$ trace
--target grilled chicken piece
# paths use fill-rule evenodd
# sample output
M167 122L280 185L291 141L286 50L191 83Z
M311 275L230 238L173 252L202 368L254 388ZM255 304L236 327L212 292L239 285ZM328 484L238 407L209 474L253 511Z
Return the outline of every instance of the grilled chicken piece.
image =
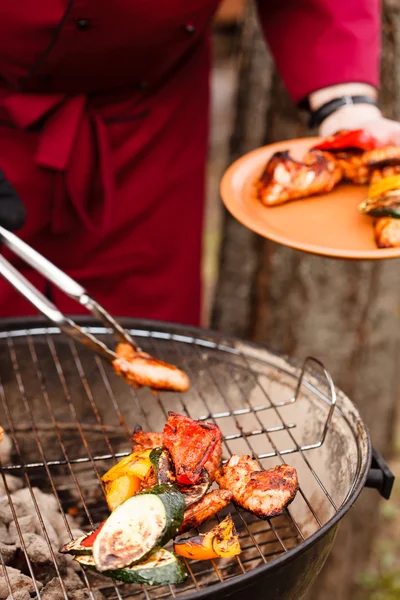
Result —
M154 390L170 390L178 392L185 392L189 387L189 380L186 374L176 367L154 358L148 354L143 352L137 352L131 345L124 343L120 343L115 350L118 357L113 363L114 371L136 389L146 385Z
M303 162L299 162L291 158L288 151L277 152L270 159L257 185L258 197L266 206L275 206L297 198L302 198L321 193L331 191L340 180L342 176L342 169L336 162L331 154L315 150L306 154Z
M400 147L394 146L388 146L384 148L378 148L366 151L355 149L343 151L330 151L333 157L341 168L343 172L343 179L356 184L365 184L372 183L384 177L400 173Z
M296 470L288 465L280 465L268 470L260 470L258 463L249 456L243 456L233 455L230 459L216 474L216 480L222 489L230 490L233 494L233 501L237 504L260 518L267 518L280 514L293 500L298 489L298 480Z
M132 452L143 450L152 449L157 448L163 446L163 433L153 432L143 432L142 428L138 424L134 430L132 437Z
M363 159L364 151L356 149L352 150L349 150L331 153L333 158L341 169L343 179L355 184L364 185L368 183L370 174L370 170L368 166L364 164Z
M132 452L160 447L163 446L163 433L153 432L143 432L141 427L137 425L132 436ZM212 481L215 479L215 474L221 465L222 457L222 441L219 439L210 458L205 464L205 468L208 472Z
M177 535L180 535L186 532L199 527L202 524L210 519L229 504L233 496L232 492L228 490L214 490L205 495L201 500L187 508L184 513L184 518Z
M374 231L375 239L376 243L379 248L387 248L400 247L400 219L398 219L387 217L377 219L374 223Z

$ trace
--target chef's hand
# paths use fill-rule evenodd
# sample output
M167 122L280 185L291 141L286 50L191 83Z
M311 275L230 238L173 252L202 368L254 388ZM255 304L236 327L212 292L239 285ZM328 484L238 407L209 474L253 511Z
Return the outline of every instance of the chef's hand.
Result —
M341 129L363 129L371 133L377 139L384 144L389 144L400 145L400 123L384 118L381 112L376 107L369 105L363 105L350 105L338 110L323 121L319 129L319 134L323 137L330 135Z
M340 108L324 120L319 128L319 133L323 138L330 135L341 129L365 129L384 144L393 144L400 145L400 123L384 118L381 112L377 107L370 104L358 104L354 105L347 105ZM362 95L366 95L376 99L377 92L374 88L366 84L346 83L319 90L311 94L309 99L311 108L315 110L330 100L347 95L353 96Z
M26 217L26 210L20 198L12 186L5 177L2 171L0 169L0 225L7 229L12 231L20 229L24 225Z

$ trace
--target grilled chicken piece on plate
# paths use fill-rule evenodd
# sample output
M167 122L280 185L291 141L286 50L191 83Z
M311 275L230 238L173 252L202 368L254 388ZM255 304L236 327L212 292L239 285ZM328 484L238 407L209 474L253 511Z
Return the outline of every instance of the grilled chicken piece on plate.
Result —
M400 172L400 148L395 146L388 146L383 148L377 148L370 150L364 151L357 149L352 149L332 152L333 157L341 168L343 172L343 179L356 184L365 184L372 183L382 178L396 174Z
M125 379L127 383L136 388L147 386L154 390L169 390L179 392L185 392L189 387L189 380L187 374L174 366L157 359L146 353L142 352L138 352L130 345L126 343L119 343L116 349L116 353L118 357L113 363L115 373Z
M393 218L387 217L376 219L374 226L374 232L376 243L379 248L394 248L400 247L400 219Z
M340 180L343 172L334 159L328 152L313 151L306 154L302 163L291 158L288 151L282 151L274 154L269 161L257 185L258 198L267 206L275 206L292 200L330 191Z
M233 501L237 504L260 518L267 518L280 514L293 500L298 489L298 477L295 469L285 464L280 465L268 470L261 470L257 462L247 455L241 456L233 455L230 459L216 474L216 480L220 487L233 493Z

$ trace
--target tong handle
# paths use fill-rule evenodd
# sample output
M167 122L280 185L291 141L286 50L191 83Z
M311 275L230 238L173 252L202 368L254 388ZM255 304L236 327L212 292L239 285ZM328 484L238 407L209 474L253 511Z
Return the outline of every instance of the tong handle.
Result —
M0 226L0 240L18 256L66 294L74 299L93 313L96 318L112 329L114 334L119 341L131 344L138 351L141 350L126 330L100 305L88 294L84 288L65 273L14 234ZM37 290L7 261L3 258L1 262L1 272L35 307L52 321L58 324L69 322L55 306Z
M81 297L87 295L85 289L44 257L14 234L0 226L0 240L16 254L34 269L38 271L51 282L68 295L79 301Z
M71 320L64 316L50 300L48 299L38 290L12 265L0 254L0 274L4 276L14 288L26 298L34 306L52 322L56 324L63 332L105 358L111 363L116 357L115 353L108 349L106 345L101 342L89 333L84 331Z

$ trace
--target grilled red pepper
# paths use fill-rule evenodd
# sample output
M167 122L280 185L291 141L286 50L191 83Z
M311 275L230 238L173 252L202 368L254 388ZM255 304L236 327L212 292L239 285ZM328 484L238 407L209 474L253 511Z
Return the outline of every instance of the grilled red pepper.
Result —
M81 546L88 547L92 547L96 538L101 530L105 523L105 520L96 530L89 535L81 542Z
M383 146L372 134L362 129L357 130L342 130L326 138L319 144L313 147L313 149L329 151L336 150L340 150L357 149L367 151Z
M221 438L221 431L216 425L208 423L195 421L190 418L173 412L168 412L168 420L164 428L164 445L168 450L174 463L178 483L186 485L194 484L199 478L202 470Z

